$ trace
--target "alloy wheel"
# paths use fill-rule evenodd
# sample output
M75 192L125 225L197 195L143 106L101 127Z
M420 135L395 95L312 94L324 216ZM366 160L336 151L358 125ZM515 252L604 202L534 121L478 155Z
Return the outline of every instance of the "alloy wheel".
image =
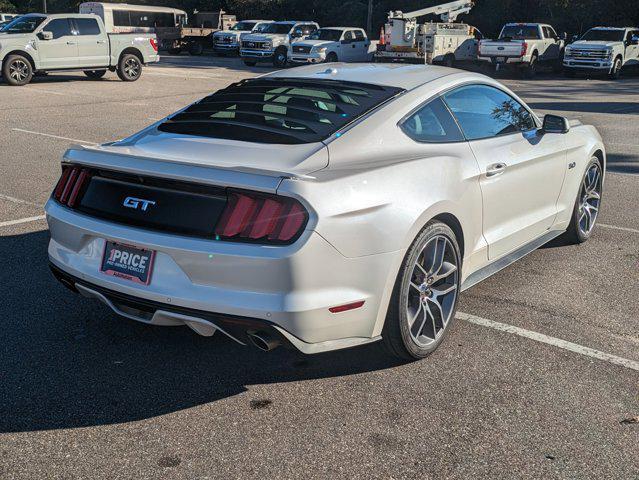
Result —
M124 70L127 76L131 78L135 78L139 75L140 71L140 65L138 60L131 58L125 61Z
M598 163L594 163L589 168L583 180L580 192L580 198L578 224L579 229L584 236L588 236L594 228L600 207L602 187L602 178L601 169Z
M29 77L29 68L27 64L22 60L16 60L10 64L9 70L11 78L18 82L22 82Z
M409 331L412 339L418 346L423 347L430 345L442 335L451 319L458 293L458 280L459 270L458 261L455 249L450 240L444 235L437 235L430 239L424 246L417 258L411 274L406 307Z

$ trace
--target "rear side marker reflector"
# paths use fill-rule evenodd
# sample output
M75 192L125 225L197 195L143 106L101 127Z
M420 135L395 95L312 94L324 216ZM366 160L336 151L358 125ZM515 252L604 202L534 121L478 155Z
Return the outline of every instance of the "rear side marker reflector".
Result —
M65 166L61 176L54 190L53 195L54 199L65 205L72 207L76 206L82 192L82 191L90 177L89 170L74 166Z
M221 239L241 240L267 244L271 243L275 244L290 243L300 235L304 228L308 218L308 214L302 205L295 199L283 196L254 193L230 191L227 204L215 229L215 235Z
M365 302L363 301L359 301L357 302L351 303L339 306L329 308L330 313L338 313L359 308L363 306Z

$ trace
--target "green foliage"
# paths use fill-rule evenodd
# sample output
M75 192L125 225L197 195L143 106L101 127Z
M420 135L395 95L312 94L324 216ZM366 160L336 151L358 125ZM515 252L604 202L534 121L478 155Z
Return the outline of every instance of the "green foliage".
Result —
M626 26L639 24L639 11L636 0L476 0L476 6L470 14L461 20L477 27L487 36L496 36L504 22L521 21L550 23L559 31L565 31L571 34L583 33L587 28L597 25ZM191 15L194 9L201 11L215 11L222 8L240 18L258 18L315 20L321 25L366 26L368 0L110 0L116 2L169 6L184 9ZM372 36L376 38L389 10L411 11L442 3L448 0L373 0L373 29ZM42 11L42 0L0 0L0 11L9 11L27 12ZM77 12L81 0L47 0L48 12Z

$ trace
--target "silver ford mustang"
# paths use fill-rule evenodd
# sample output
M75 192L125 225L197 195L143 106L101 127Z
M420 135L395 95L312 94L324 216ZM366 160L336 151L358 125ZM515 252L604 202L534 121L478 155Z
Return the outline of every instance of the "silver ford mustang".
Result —
M404 359L422 358L437 348L452 325L459 293L556 237L575 243L585 242L593 232L601 200L606 160L603 142L595 128L548 114L542 121L508 88L482 75L429 66L323 64L278 72L229 85L125 140L94 147L72 147L64 156L61 176L46 207L51 236L48 253L53 273L69 289L104 303L119 315L153 325L186 325L203 336L220 331L238 342L269 350L284 344L309 354L382 341L390 352Z

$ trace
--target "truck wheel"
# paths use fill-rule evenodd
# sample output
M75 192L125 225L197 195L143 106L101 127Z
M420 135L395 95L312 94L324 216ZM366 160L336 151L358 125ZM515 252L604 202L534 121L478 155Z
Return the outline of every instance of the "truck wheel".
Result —
M172 55L178 55L180 54L182 50L181 47L170 47L172 48L168 48L167 52Z
M287 63L287 52L286 48L282 47L279 47L275 52L273 58L273 65L278 68L282 68L286 67Z
M93 79L99 79L103 77L106 73L106 69L102 69L104 70L87 70L83 72L88 78Z
M140 60L136 55L130 54L124 54L120 59L117 70L117 75L122 81L131 82L138 80L141 75L142 71L142 64Z
M325 58L326 63L333 63L338 62L338 58L336 54L337 53L332 52L327 55L326 60Z
M192 42L189 46L188 51L190 55L194 56L198 56L202 54L203 52L203 46L201 43L197 42Z
M531 79L535 77L537 72L537 65L538 59L536 54L533 54L530 61L529 65L524 68L522 72L522 74L523 78L527 79Z
M245 61L243 61L246 66L253 67L255 66L257 62L253 61L243 60Z
M609 74L609 78L613 80L617 80L620 78L621 74L622 65L622 61L621 57L617 57L614 62L611 70Z
M5 61L2 67L2 75L7 83L12 86L22 86L28 84L31 80L33 76L33 69L29 60L21 55L10 55Z

